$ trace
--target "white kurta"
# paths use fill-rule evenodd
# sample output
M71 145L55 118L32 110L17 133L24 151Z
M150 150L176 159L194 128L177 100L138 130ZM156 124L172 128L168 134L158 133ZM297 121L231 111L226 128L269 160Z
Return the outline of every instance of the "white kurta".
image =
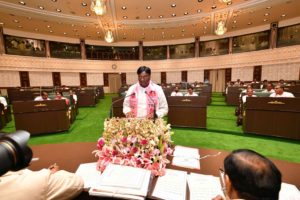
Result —
M271 94L270 97L295 97L292 93L288 92L283 92L281 95L274 93Z
M138 83L131 86L126 94L128 96L124 99L123 108L123 112L126 116L126 113L131 112L130 103L130 95L134 93L135 88L138 87L138 93L136 98L138 99L137 112L137 118L146 118L147 116L147 98L151 103L151 100L146 93L146 88L141 87ZM164 93L161 87L154 83L152 83L152 87L153 86L158 98L158 103L156 109L156 114L158 117L162 117L166 115L168 112L168 104Z

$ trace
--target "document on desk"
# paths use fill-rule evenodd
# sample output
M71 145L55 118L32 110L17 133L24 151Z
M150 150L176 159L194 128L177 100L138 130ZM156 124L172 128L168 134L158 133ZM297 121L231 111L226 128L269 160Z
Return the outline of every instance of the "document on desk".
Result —
M175 146L175 150L173 154L174 158L173 156L172 165L173 165L186 168L196 169L200 169L200 161L199 159L200 157L198 149L194 148L185 147L181 146Z
M98 180L100 179L101 173L101 172L96 169L96 167L97 163L95 162L91 163L88 163L80 164L78 168L75 173L76 174L83 178L84 184L84 188L86 189L91 187L95 185Z
M130 199L144 199L147 195L149 183L150 181L151 171L145 169L119 165L109 164L104 171L101 176L98 182L90 189L89 194L97 196L106 196L122 198L128 199L130 196Z
M158 178L152 194L152 196L158 198L162 199L175 200L185 200L186 198L187 176L187 172L183 171L174 170L168 169L166 169L166 174L163 176Z
M221 189L221 186L219 178L209 175L205 175L192 173L187 177L190 194L190 200L195 200L199 199L204 200L210 200L218 195L222 195L223 193Z

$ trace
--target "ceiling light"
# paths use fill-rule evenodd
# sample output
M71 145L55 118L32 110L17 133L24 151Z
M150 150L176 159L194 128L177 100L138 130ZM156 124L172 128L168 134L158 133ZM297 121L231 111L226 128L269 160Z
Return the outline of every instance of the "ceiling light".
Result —
M49 25L47 25L47 28L51 28L51 26Z
M184 12L184 15L188 15L188 12Z
M98 15L102 16L103 15L106 13L106 0L91 0L91 5L90 9Z
M212 9L216 9L217 7L218 6L214 5L210 8Z
M252 25L252 22L248 22L247 25Z
M264 16L269 16L269 13L265 13Z
M53 2L57 2L57 0L52 0Z
M18 27L19 28L23 28L20 24Z
M27 4L23 1L19 1L19 4L24 5L25 5Z
M44 7L42 6L38 6L39 9L44 10Z
M227 3L232 1L230 0L219 0L219 2L223 3Z
M269 7L266 7L266 9L271 9L271 6L267 6Z
M286 14L282 14L281 17L286 17Z
M39 31L39 29L37 28L35 28L34 31Z
M80 4L83 6L87 6L87 3L83 2Z
M127 19L128 17L127 16L123 16L123 19Z
M57 12L61 12L61 10L60 9L56 9Z
M225 26L225 22L221 20L218 22L217 23L217 27L215 31L215 34L220 36L221 35L225 34L227 30L227 28Z
M227 5L231 5L232 3L232 1L228 2L227 1Z
M100 34L99 30L98 32L95 33Z
M147 6L146 9L149 10L151 9L151 6Z
M121 10L126 10L128 8L125 6L120 7L123 9Z
M19 23L19 20L16 19L12 21L16 22L14 23Z
M199 4L200 3L204 0L198 0Z
M184 35L186 34L182 34L182 37L186 36Z
M202 10L200 9L198 9L197 12L198 13L202 12Z
M152 16L147 16L148 19L152 18L150 17Z
M51 33L53 33L53 31L51 30L48 31Z
M159 18L163 18L163 15L160 15Z
M176 7L176 4L171 4L172 9L173 8Z
M173 12L172 17L175 17L177 15L174 13Z
M62 34L66 35L68 33L65 32Z
M27 17L28 20L31 20L33 18L31 17Z
M112 43L114 40L113 34L111 30L108 30L106 33L104 38L107 43Z
M269 20L267 19L262 20L265 22Z
M183 32L186 30L182 29L182 33Z
M236 19L235 21L234 19L233 23L237 23Z
M88 16L92 15L89 13L84 14L87 16Z

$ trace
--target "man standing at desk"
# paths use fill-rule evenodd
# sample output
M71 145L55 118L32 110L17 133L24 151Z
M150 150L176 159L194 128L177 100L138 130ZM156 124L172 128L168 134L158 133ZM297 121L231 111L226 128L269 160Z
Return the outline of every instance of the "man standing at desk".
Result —
M151 81L151 68L144 66L140 66L137 71L138 77L138 83L131 86L128 90L127 95L124 100L123 107L123 113L128 117L145 118L154 119L157 115L157 117L161 117L165 116L168 112L168 106L166 98L163 91L161 87Z

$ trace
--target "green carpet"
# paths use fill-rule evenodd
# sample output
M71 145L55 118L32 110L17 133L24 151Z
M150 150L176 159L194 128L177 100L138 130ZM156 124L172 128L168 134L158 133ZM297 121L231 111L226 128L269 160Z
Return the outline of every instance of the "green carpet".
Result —
M174 134L172 138L175 144L196 147L210 148L230 151L239 148L246 148L254 150L268 157L300 163L300 141L296 141L271 137L258 136L254 135L245 135L243 132L241 127L237 127L235 123L236 118L234 114L235 107L231 106L226 106L224 97L219 93L214 93L212 96L212 102L207 109L207 129L173 128ZM46 144L51 143L82 142L95 142L95 146L98 138L101 136L103 128L103 121L109 114L109 110L111 103L111 99L112 95L107 95L95 107L80 108L77 118L68 131L44 135L32 136L29 142L30 145ZM10 132L15 131L14 122L12 121L1 131Z

